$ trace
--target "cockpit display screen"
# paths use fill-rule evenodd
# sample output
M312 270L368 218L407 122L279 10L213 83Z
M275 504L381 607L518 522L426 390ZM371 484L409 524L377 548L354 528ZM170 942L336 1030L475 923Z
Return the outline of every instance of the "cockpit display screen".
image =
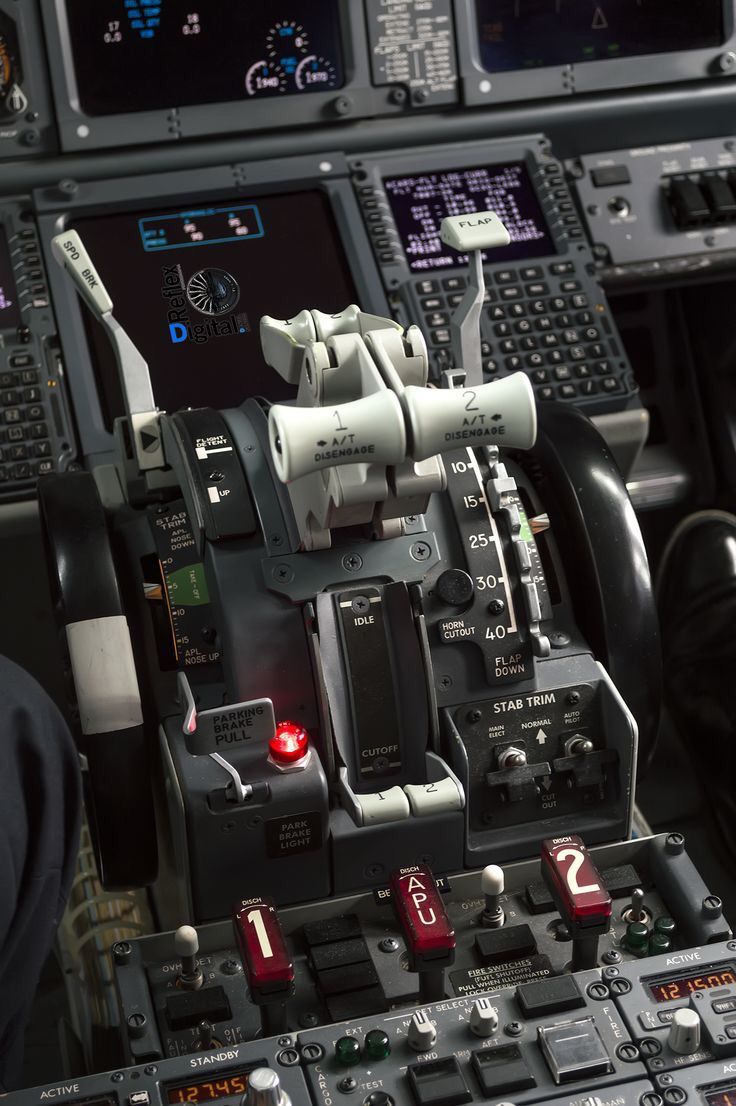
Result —
M724 43L723 0L703 0L699 4L689 0L476 0L477 30L481 64L487 72L513 71L669 52L714 47Z
M510 245L493 250L493 262L549 255L556 252L549 230L526 165L521 161L482 167L442 171L383 179L383 183L411 272L424 272L467 264L467 256L458 254L440 240L440 224L444 217L493 210L502 221L511 236Z
M269 0L220 0L216 3L189 0L66 0L66 12L80 107L90 116L301 94L340 88L344 81L337 0L293 0L285 9Z
M114 315L147 360L156 401L161 410L173 411L184 406L236 407L252 395L262 395L274 400L293 397L295 390L264 362L260 348L259 321L264 314L287 319L306 307L333 313L358 299L328 197L317 189L306 191L146 211L81 218L74 223L112 299ZM117 369L105 330L85 311L85 321L100 392L108 422L122 411Z

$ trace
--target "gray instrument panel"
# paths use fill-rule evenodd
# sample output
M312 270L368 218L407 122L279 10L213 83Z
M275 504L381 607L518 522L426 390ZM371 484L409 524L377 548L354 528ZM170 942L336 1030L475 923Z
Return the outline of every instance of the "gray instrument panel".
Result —
M338 2L344 80L334 88L278 98L249 96L244 83L242 98L222 103L176 105L92 116L83 109L73 62L68 15L70 0L28 0L21 6L11 0L1 0L0 13L17 23L30 115L17 118L10 125L0 126L0 157L20 157L53 151L56 140L50 110L52 95L58 127L58 144L64 152L83 152L151 143L170 144L189 139L286 127L340 124L375 116L400 117L421 110L456 106L483 107L641 86L688 81L727 80L736 73L736 41L733 0L723 0L723 42L713 47L561 65L544 65L490 74L482 68L473 0L436 0L419 5Z

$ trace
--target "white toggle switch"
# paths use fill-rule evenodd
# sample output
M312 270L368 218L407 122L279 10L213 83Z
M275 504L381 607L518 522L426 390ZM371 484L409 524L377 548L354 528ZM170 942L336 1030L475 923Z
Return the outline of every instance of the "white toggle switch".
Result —
M486 1038L492 1036L498 1028L498 1014L496 1009L486 997L475 1001L472 1008L470 1018L470 1028L474 1035L480 1038Z
M701 1034L701 1023L700 1018L696 1011L688 1008L675 1010L669 1033L668 1040L669 1047L677 1054L686 1055L696 1052L700 1046Z
M419 1010L413 1016L410 1023L407 1038L409 1046L416 1052L425 1052L434 1047L437 1039L437 1032L435 1027L424 1010Z
M403 397L409 425L411 456L416 462L453 449L481 446L504 446L508 448L529 449L535 444L537 429L537 418L534 393L526 373L519 372L497 382L453 389L432 389L409 386L404 390Z
M500 897L503 893L505 888L505 879L503 869L497 865L487 865L483 870L481 876L481 888L486 902L481 917L482 924L490 928L497 928L503 926L506 917L500 902Z
M199 945L197 930L192 925L183 925L176 930L174 936L174 943L175 951L181 962L181 972L179 978L179 985L185 989L196 990L203 984L203 974L197 960Z
M269 433L272 455L279 478L286 483L312 472L342 465L361 464L394 465L402 463L406 456L406 429L399 399L393 391L384 390L351 402L334 406L308 408L274 405L269 411Z

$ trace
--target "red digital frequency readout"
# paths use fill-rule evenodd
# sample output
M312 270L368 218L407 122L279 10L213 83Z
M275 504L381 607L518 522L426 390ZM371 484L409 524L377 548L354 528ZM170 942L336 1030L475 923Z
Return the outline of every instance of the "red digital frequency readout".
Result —
M694 992L736 984L736 974L733 966L729 964L728 968L707 969L696 975L673 977L662 977L645 981L647 987L654 1000L659 1003L685 999Z
M169 1087L166 1092L168 1104L201 1103L206 1103L230 1096L241 1096L246 1092L248 1083L248 1072L240 1071L201 1082Z

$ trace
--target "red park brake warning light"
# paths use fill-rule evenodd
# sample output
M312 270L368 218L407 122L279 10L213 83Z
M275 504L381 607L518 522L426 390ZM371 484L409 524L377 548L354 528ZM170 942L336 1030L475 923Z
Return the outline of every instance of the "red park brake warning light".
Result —
M574 926L591 927L598 924L606 925L612 914L612 900L597 869L580 837L574 834L563 837L543 840L541 848L542 874L564 919Z
M260 897L241 901L236 905L233 918L235 933L241 953L251 994L256 1002L266 995L287 992L293 988L294 968L288 952L275 907L269 900Z
M420 865L396 870L390 876L390 884L396 912L402 928L411 960L415 962L434 961L444 958L451 962L456 944L455 933L447 914L433 874L427 866Z
M309 742L307 730L297 723L286 721L276 723L275 735L269 740L269 752L273 761L279 764L290 764L305 758L309 748Z

